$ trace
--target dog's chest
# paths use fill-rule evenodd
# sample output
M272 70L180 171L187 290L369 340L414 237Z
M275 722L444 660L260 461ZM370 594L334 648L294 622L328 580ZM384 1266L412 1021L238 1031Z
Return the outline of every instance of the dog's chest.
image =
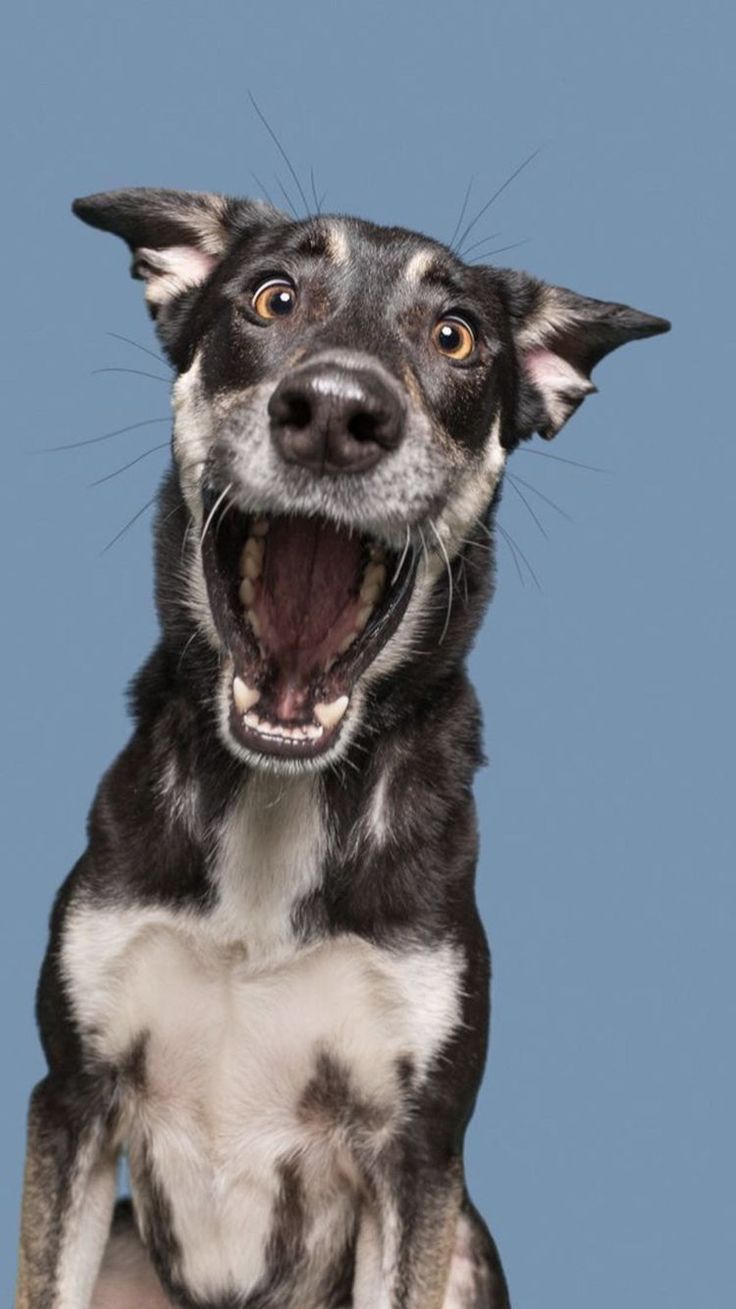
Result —
M295 805L277 821L251 824L247 807L236 813L223 838L219 900L204 914L155 907L83 908L72 912L65 937L64 966L76 1016L97 1054L117 1069L122 1140L128 1144L144 1222L159 1223L150 1196L161 1193L181 1251L177 1275L198 1294L220 1285L255 1286L267 1273L265 1263L285 1178L298 1189L310 1218L302 1238L316 1266L324 1266L348 1237L361 1170L396 1128L407 1109L407 1084L418 1086L458 1020L462 964L453 946L382 948L348 934L304 947L291 926L292 907L317 881L326 838L310 807Z

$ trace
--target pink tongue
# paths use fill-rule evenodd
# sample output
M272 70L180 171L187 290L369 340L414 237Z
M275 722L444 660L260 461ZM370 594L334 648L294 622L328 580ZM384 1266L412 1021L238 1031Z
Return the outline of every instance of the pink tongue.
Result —
M330 524L305 518L283 517L271 520L265 544L264 574L256 603L263 644L278 660L282 672L289 679L301 680L336 655L343 639L352 630L359 605L358 596L361 574L362 552L359 538Z

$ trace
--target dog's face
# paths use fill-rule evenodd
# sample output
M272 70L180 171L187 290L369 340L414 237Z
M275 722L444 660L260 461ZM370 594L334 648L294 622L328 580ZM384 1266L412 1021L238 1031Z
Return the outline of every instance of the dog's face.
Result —
M165 348L178 373L174 388L174 454L191 521L188 586L191 611L220 656L219 721L226 746L253 765L284 769L322 766L337 758L369 709L368 689L406 659L452 586L451 569L489 509L511 449L535 431L551 438L593 387L589 372L606 353L628 340L667 330L664 320L548 286L517 272L467 265L446 247L417 234L341 217L318 216L296 222L266 205L188 193L135 190L90 197L74 204L78 216L127 240Z

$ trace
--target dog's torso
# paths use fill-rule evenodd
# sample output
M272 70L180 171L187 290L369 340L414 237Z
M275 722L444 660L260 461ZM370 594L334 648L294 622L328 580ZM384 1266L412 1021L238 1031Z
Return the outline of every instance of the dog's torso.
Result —
M376 1166L406 1124L435 1058L460 1023L464 954L452 941L413 942L405 937L379 944L351 932L303 935L298 926L298 904L318 889L329 844L317 778L243 789L220 828L213 861L215 894L202 909L179 908L153 903L70 904L63 935L62 967L76 1019L94 1055L116 1071L116 1141L128 1150L133 1197L140 1228L170 1292L215 1305L278 1285L281 1293L298 1288L303 1309L326 1305L353 1269L362 1202L371 1190Z

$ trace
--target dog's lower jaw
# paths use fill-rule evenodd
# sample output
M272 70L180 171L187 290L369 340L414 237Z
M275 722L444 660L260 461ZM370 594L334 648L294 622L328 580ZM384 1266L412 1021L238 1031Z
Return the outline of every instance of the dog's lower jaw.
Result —
M272 744L278 743L279 731L275 729L266 744L272 748L259 750L256 744L247 745L233 720L240 714L246 723L250 710L239 710L236 699L238 692L233 689L238 680L232 657L226 654L222 660L215 697L217 729L220 741L228 752L250 769L287 777L325 770L335 766L345 757L356 734L360 728L364 713L365 691L360 682L352 688L348 701L332 725L318 724L316 738L289 738L284 728L284 744L288 753L279 754ZM311 749L315 743L320 747L318 753ZM303 754L298 753L301 746Z

